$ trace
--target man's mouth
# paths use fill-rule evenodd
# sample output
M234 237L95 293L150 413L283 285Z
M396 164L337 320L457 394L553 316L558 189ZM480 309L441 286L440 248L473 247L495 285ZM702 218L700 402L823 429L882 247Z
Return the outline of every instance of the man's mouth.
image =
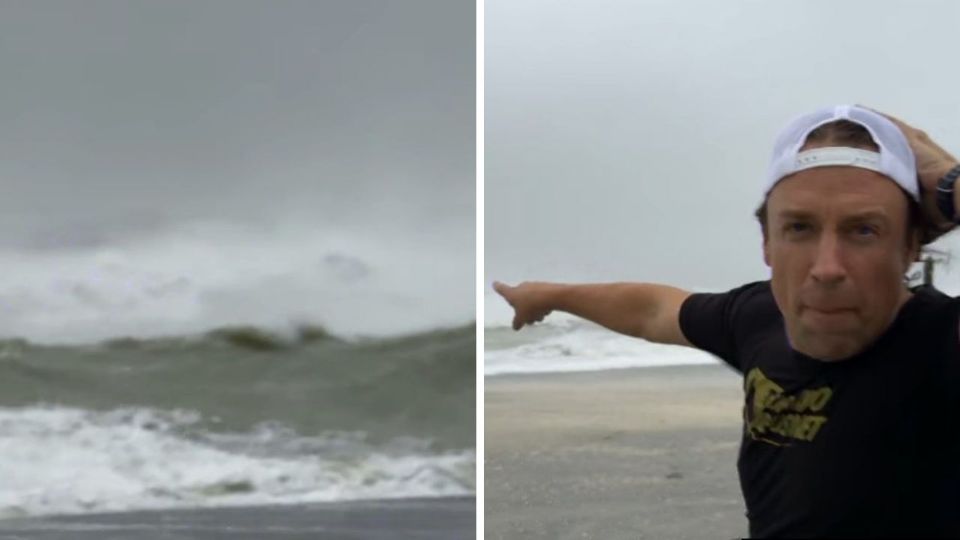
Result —
M806 306L806 308L819 313L831 315L844 313L853 311L853 308L843 307L824 307Z
M854 312L856 310L850 307L830 306L817 306L805 305L803 308L819 315L825 315L829 316L849 314Z

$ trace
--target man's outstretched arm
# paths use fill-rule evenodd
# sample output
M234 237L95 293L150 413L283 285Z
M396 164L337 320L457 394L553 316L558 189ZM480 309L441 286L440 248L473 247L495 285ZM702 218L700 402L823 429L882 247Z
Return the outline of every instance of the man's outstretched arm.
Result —
M679 315L681 304L692 293L670 286L645 283L569 284L537 282L525 282L513 287L496 281L494 288L514 309L513 329L518 330L525 325L541 321L552 311L563 311L594 322L614 331L658 343L692 346L680 330Z

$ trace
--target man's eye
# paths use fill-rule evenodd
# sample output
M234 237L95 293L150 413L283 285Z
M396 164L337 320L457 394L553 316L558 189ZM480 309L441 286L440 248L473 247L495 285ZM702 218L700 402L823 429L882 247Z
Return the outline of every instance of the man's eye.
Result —
M810 228L809 224L801 222L791 222L793 223L788 223L785 227L786 232L795 233L807 232Z
M859 225L854 228L854 231L857 236L863 237L867 237L876 236L878 232L877 228L869 225Z

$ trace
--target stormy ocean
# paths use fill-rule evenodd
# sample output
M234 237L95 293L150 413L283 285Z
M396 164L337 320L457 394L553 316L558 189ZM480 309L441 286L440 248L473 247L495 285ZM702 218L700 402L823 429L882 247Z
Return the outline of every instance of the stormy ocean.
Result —
M706 353L690 348L659 344L615 333L598 325L562 312L552 313L542 322L515 332L510 325L514 313L507 303L490 289L485 293L484 376L564 372L582 372L679 365L715 364L719 361Z
M463 323L471 291L459 285L460 267L470 269L471 262L435 254L433 283L412 279L420 265L414 257L403 257L419 239L385 241L342 233L334 240L302 226L289 228L209 223L180 225L175 231L76 250L0 252L7 276L0 289L0 381L0 538L235 538L317 538L443 538L472 536L475 522L475 325ZM427 301L436 290L444 301Z
M657 344L617 334L592 323L553 315L549 320L515 333L507 323L488 325L485 329L485 357L484 372L485 376L527 373L569 372L678 365L714 364L718 361L702 351L687 348Z
M226 327L196 335L145 339L119 338L91 345L49 346L14 338L0 342L0 515L0 531L19 526L17 518L147 510L341 502L346 501L472 496L475 481L474 416L475 335L472 325L390 338L339 338L318 327L301 327L285 334L252 327Z

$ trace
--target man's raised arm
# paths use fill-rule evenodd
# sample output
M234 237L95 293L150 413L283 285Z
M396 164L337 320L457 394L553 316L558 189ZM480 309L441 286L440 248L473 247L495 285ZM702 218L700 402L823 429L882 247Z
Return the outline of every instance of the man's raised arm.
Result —
M671 286L643 283L567 284L539 282L525 282L513 287L496 281L493 287L514 309L513 329L518 330L525 325L541 321L552 311L563 311L597 323L613 331L659 343L692 346L680 330L679 315L681 304L691 293Z

